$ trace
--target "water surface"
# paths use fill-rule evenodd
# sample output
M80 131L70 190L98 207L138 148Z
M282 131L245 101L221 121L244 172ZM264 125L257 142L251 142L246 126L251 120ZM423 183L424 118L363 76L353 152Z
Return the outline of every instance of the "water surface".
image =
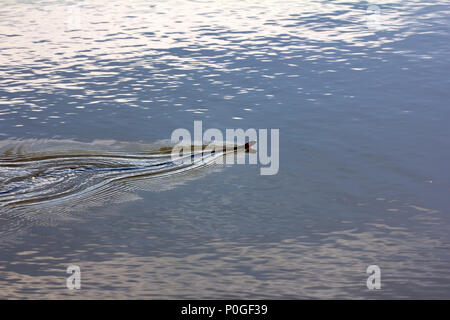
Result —
M132 167L135 156L154 154L154 148L177 128L193 129L193 120L202 120L204 128L280 128L280 172L275 176L261 176L257 164L202 168L174 178L138 181L125 185L110 184L100 192L67 206L48 204L17 211L0 207L0 298L450 298L449 145L449 31L450 5L445 1L244 1L33 1L7 0L0 3L0 146L26 147L38 154L78 153L89 150L91 155L126 155L121 165ZM65 287L68 265L79 264L82 274L82 290L72 292ZM366 268L373 263L382 269L382 290L371 291L366 288ZM85 183L96 183L99 176L91 171L60 182L74 192ZM11 192L12 182L27 175L9 170L0 170L1 192ZM379 11L379 25L368 24L368 6L377 4ZM107 160L107 169L118 165L116 158ZM93 168L92 158L84 160L84 167ZM65 164L54 162L51 168L56 170ZM55 190L40 188L38 195ZM81 164L72 158L69 167ZM96 158L94 168L102 167Z

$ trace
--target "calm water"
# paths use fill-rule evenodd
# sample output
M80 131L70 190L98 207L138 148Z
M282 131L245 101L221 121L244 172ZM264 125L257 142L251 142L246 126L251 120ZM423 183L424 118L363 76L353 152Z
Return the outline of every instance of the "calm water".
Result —
M258 165L208 166L174 175L109 184L101 190L61 204L56 201L19 208L0 207L0 298L431 298L450 298L450 181L449 80L450 62L450 4L446 1L360 1L138 1L5 1L0 4L0 185L2 203L54 193L51 188L83 189L99 176L56 176L28 186L26 195L13 193L20 179L40 167L34 161L20 168L4 164L25 155L88 154L83 163L70 158L70 167L92 164L92 155L122 155L120 159L99 160L104 167L131 165L137 157L157 154L175 128L193 129L193 120L202 120L204 128L280 128L280 169L277 175L261 177ZM382 290L368 291L366 268L372 264L380 266ZM68 265L81 267L81 290L71 291L66 288ZM370 5L378 5L379 13L366 12ZM56 171L63 162L56 161L49 164Z

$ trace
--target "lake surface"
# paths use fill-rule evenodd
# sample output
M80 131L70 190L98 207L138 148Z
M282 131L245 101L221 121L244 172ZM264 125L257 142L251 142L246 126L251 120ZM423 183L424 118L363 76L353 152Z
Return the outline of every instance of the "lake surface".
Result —
M110 184L100 191L66 202L51 202L23 207L0 207L0 298L100 298L291 298L369 298L450 298L450 150L449 109L450 93L450 4L446 1L211 1L47 1L5 0L0 5L0 157L3 162L19 159L24 154L108 154L132 156L156 154L178 127L193 130L194 120L202 120L204 128L280 129L280 167L277 175L260 175L260 165L218 165L201 167L168 177L133 179L130 183ZM0 172L0 201L15 191L15 179L31 167L17 173L3 163ZM74 264L81 268L81 290L66 289L67 267ZM369 290L366 284L369 264L381 268L381 290ZM53 186L67 185L70 190L90 181L83 176L71 181L67 176ZM31 183L26 194L51 192L43 184Z

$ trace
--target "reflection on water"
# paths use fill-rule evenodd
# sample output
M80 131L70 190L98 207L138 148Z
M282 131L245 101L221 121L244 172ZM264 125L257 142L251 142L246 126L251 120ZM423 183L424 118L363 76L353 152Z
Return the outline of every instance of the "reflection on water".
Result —
M448 251L442 241L399 227L395 228L380 224L370 226L370 230L347 229L323 234L319 232L314 236L306 235L295 238L285 238L280 241L268 241L262 234L255 238L242 238L238 241L214 239L198 230L195 238L190 233L192 226L186 225L184 233L166 233L156 231L158 223L141 220L132 222L123 229L134 233L122 238L123 233L106 234L110 231L120 231L120 227L109 224L100 232L93 227L83 234L83 241L76 238L80 231L70 226L56 233L52 238L29 247L19 242L16 253L8 251L3 255L11 261L2 261L2 286L7 297L35 297L60 298L64 297L81 298L264 298L282 297L287 298L423 298L423 291L428 292L428 297L435 298L446 295L448 284ZM366 278L365 269L375 261L382 265L384 283L388 283L381 292L371 292L364 288ZM61 285L68 262L82 265L82 291L72 293ZM190 242L201 238L201 246ZM62 249L54 248L57 241ZM156 216L152 219L171 219ZM100 239L100 243L90 242L95 239ZM441 278L443 282L436 282L435 278ZM424 271L417 274L417 268Z
M70 123L82 121L92 123L87 118L101 116L117 128L117 118L135 123L137 119L126 114L124 110L133 110L134 114L144 118L146 126L152 125L160 119L174 118L180 112L214 118L223 114L214 110L225 102L230 105L241 104L243 99L253 101L250 106L238 106L227 119L246 119L249 111L261 105L261 99L271 99L274 105L282 103L282 95L275 81L285 81L298 98L316 102L317 94L355 96L327 86L304 88L305 84L297 79L323 74L335 77L334 73L345 70L355 73L369 69L362 59L370 56L371 63L385 63L391 54L401 55L417 61L432 59L433 52L441 49L432 47L426 54L403 48L393 48L390 44L402 41L413 33L430 35L439 34L440 30L419 28L427 25L430 18L438 26L445 22L445 10L430 10L418 1L397 2L376 1L383 9L379 31L374 31L367 27L366 3L350 3L346 1L257 1L250 3L239 1L130 1L125 4L121 1L94 1L73 3L64 1L17 1L2 3L0 30L1 45L0 58L0 119L6 135L48 136L49 132L59 134L81 135ZM236 76L240 78L239 82L233 81Z
M213 168L198 168L173 177L109 183L84 197L58 205L55 201L0 208L0 297L30 297L117 298L132 297L276 298L281 297L366 298L450 297L448 193L450 187L448 114L450 6L445 0L426 3L419 1L230 1L121 1L5 0L0 5L0 132L2 155L0 169L0 200L4 204L67 192L74 195L124 173L113 168L149 169L147 157L156 155L154 142L168 139L175 128L192 128L193 120L202 120L208 128L280 128L280 172L273 177L262 177L255 166L235 166L209 174ZM78 263L82 271L82 291L73 293L65 289L66 267ZM382 267L382 291L367 291L365 270L372 263ZM20 154L19 141L25 142L26 150L41 158L20 164L8 156L6 143L15 145L9 154ZM373 17L368 5L378 6Z

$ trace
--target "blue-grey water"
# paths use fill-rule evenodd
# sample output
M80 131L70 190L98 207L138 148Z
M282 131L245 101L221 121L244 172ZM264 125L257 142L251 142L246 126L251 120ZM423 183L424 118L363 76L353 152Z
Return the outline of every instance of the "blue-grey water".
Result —
M450 167L450 89L450 4L446 1L234 1L152 1L136 0L50 1L5 0L0 3L0 231L0 298L256 298L369 298L450 298ZM204 128L280 129L280 167L277 175L262 176L259 165L204 166L172 175L146 176L100 184L120 173L87 168L141 168L140 158L157 158L175 128L193 129L193 120L202 120ZM381 290L369 290L366 284L368 265L378 265L381 270ZM66 267L77 264L81 270L81 290L68 290Z

